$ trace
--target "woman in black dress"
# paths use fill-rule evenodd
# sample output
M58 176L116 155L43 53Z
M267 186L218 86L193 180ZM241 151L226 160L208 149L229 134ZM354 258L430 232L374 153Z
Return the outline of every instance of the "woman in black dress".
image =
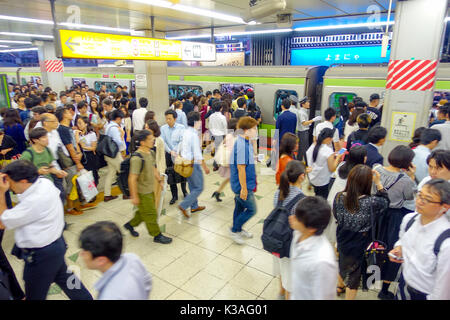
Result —
M338 294L343 293L345 286L346 300L354 300L361 281L361 275L365 273L364 253L371 240L371 210L375 216L375 222L379 217L389 206L389 201L388 196L381 183L379 173L374 171L368 166L360 164L354 167L349 174L345 190L336 195L333 206L333 213L337 223L337 230L336 234L339 257L339 270L340 276L338 290ZM374 182L377 188L377 193L371 196L372 181Z

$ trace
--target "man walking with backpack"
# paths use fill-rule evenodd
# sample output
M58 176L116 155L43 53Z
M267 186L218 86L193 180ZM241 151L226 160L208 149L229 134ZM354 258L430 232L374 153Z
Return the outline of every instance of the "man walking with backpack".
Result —
M147 130L142 130L136 134L135 140L139 147L136 152L131 155L130 159L124 160L129 162L129 171L128 184L131 200L136 209L134 218L123 226L130 232L133 237L138 237L139 233L134 230L141 222L145 222L149 234L154 237L154 242L164 244L168 244L172 242L171 238L167 237L162 234L157 221L157 211L155 205L155 179L162 185L163 181L158 172L155 165L156 162L155 153L152 149L154 144L155 138L151 132Z
M389 254L389 259L393 262L403 264L397 295L397 300L450 300L450 223L445 213L450 209L450 183L442 179L433 179L425 184L417 195L416 202L416 212L408 214L404 217L400 228L399 239Z

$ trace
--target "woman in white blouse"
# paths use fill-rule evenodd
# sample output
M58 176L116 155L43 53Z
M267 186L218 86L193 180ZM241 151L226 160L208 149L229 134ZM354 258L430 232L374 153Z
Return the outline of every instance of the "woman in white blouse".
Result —
M94 181L98 186L99 178L98 172L99 164L98 158L96 154L97 142L97 136L92 125L87 117L77 116L76 120L76 124L80 134L76 134L77 143L81 146L81 149L83 153L82 163L85 169L93 172Z

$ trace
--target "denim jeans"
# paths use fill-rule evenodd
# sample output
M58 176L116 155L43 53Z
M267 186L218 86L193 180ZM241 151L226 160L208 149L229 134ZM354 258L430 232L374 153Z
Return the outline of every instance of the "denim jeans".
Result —
M233 220L232 232L236 233L242 231L242 227L256 212L256 204L253 192L249 191L248 192L247 200L243 200L240 198L240 194L235 194L235 207L234 211Z
M198 164L194 164L193 172L191 176L187 178L187 180L189 187L189 193L179 206L185 210L190 207L194 210L198 208L198 203L197 199L202 192L204 188L204 182L202 170L201 166Z

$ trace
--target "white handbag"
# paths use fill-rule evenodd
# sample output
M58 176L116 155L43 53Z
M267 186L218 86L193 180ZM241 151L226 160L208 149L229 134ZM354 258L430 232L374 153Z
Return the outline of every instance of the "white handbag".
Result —
M80 194L79 193L79 198L85 200L83 201L88 202L90 201L95 197L96 197L98 193L92 171L87 171L83 173L76 179L78 185Z

